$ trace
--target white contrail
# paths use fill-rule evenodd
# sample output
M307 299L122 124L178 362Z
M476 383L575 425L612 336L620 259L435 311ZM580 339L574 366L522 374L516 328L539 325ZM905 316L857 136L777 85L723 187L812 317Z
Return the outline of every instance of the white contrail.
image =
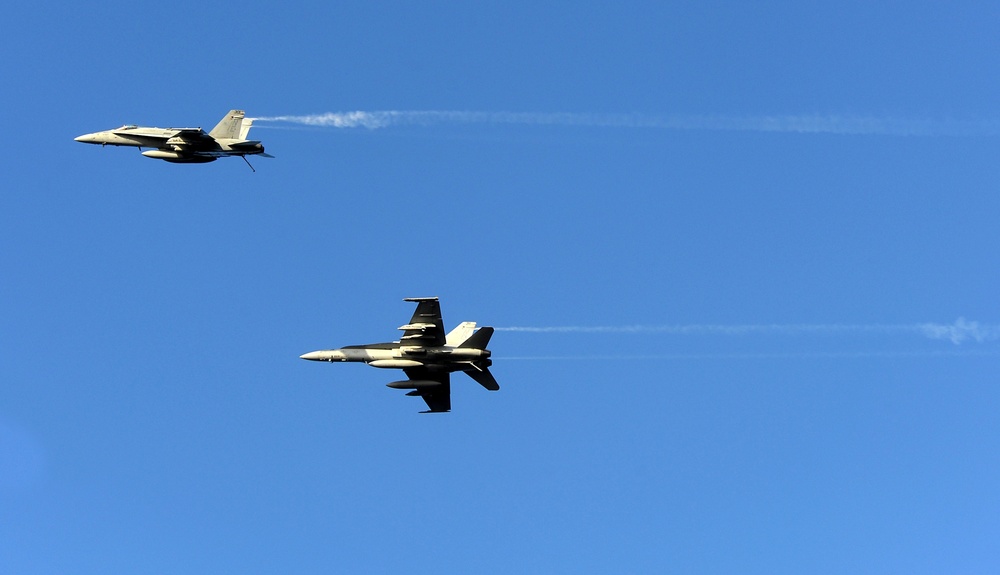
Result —
M914 334L937 340L948 340L957 345L969 341L982 342L1000 339L1000 325L985 325L959 317L953 324L924 323L914 324L761 324L727 325L700 324L686 325L581 326L520 326L496 327L496 331L541 333L659 333L675 335L724 335L735 336L761 334L790 335L856 333Z
M504 124L667 129L841 134L850 135L889 135L906 136L1000 134L1000 121L933 120L929 119L827 115L719 116L576 113L454 111L440 110L416 111L410 110L334 112L308 115L286 115L255 118L260 122L284 122L317 127L378 129L393 126L411 125L460 124Z
M856 351L751 353L703 353L636 355L598 355L536 356L495 356L493 360L500 361L640 361L675 360L772 359L825 359L879 358L930 357L991 357L1000 356L1000 350L959 350L943 351L939 350L913 351Z

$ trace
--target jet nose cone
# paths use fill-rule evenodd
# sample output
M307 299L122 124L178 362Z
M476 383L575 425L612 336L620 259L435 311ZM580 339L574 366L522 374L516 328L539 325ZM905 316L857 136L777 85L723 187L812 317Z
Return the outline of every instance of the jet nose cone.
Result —
M314 351L312 352L306 353L300 356L300 359L316 361L321 361L327 359L327 354L323 351Z
M94 143L95 139L94 134L85 134L74 138L74 141L85 143Z

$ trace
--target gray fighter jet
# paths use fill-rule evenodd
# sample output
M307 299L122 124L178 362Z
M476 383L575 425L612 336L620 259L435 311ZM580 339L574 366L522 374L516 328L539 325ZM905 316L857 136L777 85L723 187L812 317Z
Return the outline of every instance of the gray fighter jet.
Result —
M404 332L400 340L394 342L347 346L339 349L315 351L299 356L305 360L339 362L364 362L373 367L402 369L409 379L388 383L389 388L413 390L406 395L422 397L430 410L422 413L451 411L450 372L463 371L489 391L499 390L499 385L488 368L492 365L491 352L486 347L494 331L492 327L476 328L475 322L464 322L446 335L437 297L403 299L418 304L410 322L398 328Z
M254 118L246 118L243 110L232 110L207 134L200 128L163 128L126 125L110 130L81 135L75 141L92 144L139 147L143 156L175 163L205 163L214 161L220 157L241 156L253 170L246 156L259 154L265 157L274 157L264 153L262 142L246 139ZM144 152L141 148L151 148Z

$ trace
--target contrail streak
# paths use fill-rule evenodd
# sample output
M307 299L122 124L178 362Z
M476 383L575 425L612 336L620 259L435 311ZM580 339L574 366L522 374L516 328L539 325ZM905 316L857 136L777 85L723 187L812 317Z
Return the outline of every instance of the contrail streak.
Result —
M734 359L738 360L773 359L841 359L864 358L945 357L993 357L1000 356L1000 350L972 350L962 351L954 350L952 351L922 351L822 352L755 353L709 353L638 355L584 355L562 356L524 356L494 357L498 361L644 361L669 360L713 360Z
M540 333L658 333L674 335L716 335L739 336L762 334L767 335L824 335L870 333L875 334L913 334L936 340L948 340L957 345L968 341L983 342L1000 339L1000 325L985 325L959 317L953 324L924 323L912 324L763 324L729 325L696 324L692 325L643 325L621 326L520 326L496 327L497 331Z
M911 136L956 135L994 135L1000 133L1000 121L994 120L975 121L853 116L849 115L783 115L761 116L681 115L656 115L615 113L519 112L500 112L448 110L389 110L335 112L307 115L286 115L254 118L261 122L279 122L319 127L380 129L392 126L427 126L441 124L505 124L543 126L636 128L657 129L734 131Z

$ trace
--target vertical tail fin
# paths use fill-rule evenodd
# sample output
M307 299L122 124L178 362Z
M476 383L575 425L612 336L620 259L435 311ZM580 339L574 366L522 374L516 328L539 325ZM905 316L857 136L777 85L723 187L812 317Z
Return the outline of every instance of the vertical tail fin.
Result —
M494 327L482 327L460 345L462 347L485 350L494 332Z
M209 132L209 135L216 139L239 139L242 124L246 113L242 110L237 110L233 109Z
M239 133L239 140L246 140L251 127L254 121L254 118L243 118Z
M463 322L446 335L446 345L453 347L457 347L474 334L476 326L476 322Z

